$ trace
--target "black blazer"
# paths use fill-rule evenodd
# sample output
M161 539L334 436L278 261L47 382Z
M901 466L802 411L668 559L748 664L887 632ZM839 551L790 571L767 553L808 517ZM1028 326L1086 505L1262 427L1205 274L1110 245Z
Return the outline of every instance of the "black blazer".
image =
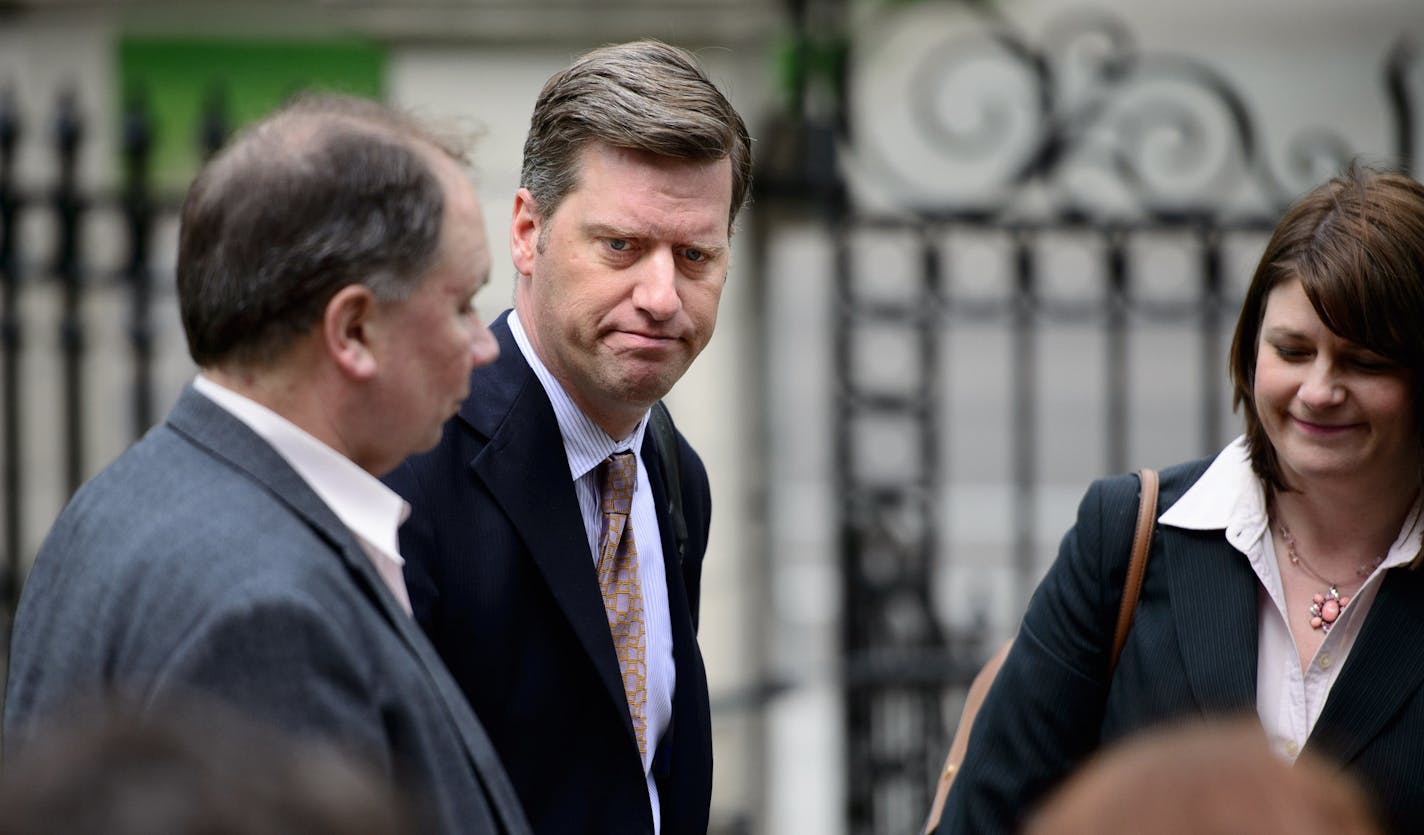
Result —
M1031 600L1020 631L976 721L962 768L954 783L938 833L988 834L1016 832L1039 801L1097 748L1150 725L1218 714L1255 714L1259 583L1247 560L1226 542L1223 531L1191 531L1158 524L1133 627L1109 686L1107 673L1114 623L1127 565L1139 492L1138 478L1129 475L1094 482L1081 503L1075 525L1064 538L1057 558ZM1376 797L1386 823L1399 833L1416 830L1424 810L1424 572L1399 567L1389 571L1305 748L1358 777ZM1158 513L1171 506L1206 471L1208 459L1164 470Z
M472 372L470 397L446 426L439 446L402 464L386 481L412 503L413 515L400 530L412 608L490 734L537 833L651 833L650 803L597 579L555 415L543 389L513 340L505 314L493 326L502 353L495 363ZM684 438L678 435L683 505L690 536L680 564L667 515L664 475L649 431L642 452L659 514L673 637L676 682L670 725L655 756L664 835L706 833L711 789L711 732L705 671L696 639L700 576L710 517L710 493L704 466Z
M165 420L76 493L51 530L25 585L14 628L4 714L5 753L42 738L48 722L63 721L69 702L117 690L158 712L168 700L195 692L298 735L322 739L363 755L409 792L422 813L422 833L529 833L516 797L483 730L425 636L392 596L350 531L271 446L208 398L188 388Z

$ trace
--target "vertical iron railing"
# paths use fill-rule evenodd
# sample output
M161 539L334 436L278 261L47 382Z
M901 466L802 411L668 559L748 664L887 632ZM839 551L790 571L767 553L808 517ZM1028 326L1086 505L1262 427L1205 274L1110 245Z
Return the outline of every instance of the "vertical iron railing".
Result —
M942 449L936 423L941 411L941 356L945 343L941 320L945 286L942 250L929 229L912 236L917 268L914 279L892 296L873 292L873 282L856 262L858 227L850 218L835 239L835 365L841 372L837 401L836 468L842 487L842 595L858 604L847 608L842 623L847 722L864 731L847 739L851 769L882 792L851 791L846 799L853 832L911 832L928 804L931 792L923 776L932 767L923 752L941 748L946 729L940 713L944 637L934 613L933 588L926 582L941 546L935 502L940 494ZM903 333L906 368L887 368L871 350L872 336L888 328ZM885 373L864 373L873 367Z
M132 438L140 437L156 419L156 332L152 318L157 295L172 291L171 277L158 273L153 242L159 222L178 213L180 194L156 191L153 181L154 126L143 95L128 99L118 129L120 172L118 189L87 189L82 185L81 160L92 135L74 90L60 92L48 131L40 137L40 151L55 161L54 181L48 185L21 183L16 171L26 124L12 89L0 89L0 422L0 451L4 468L0 478L0 545L0 640L0 672L31 546L25 519L39 502L62 501L80 487L87 474L89 439L85 428L93 401L86 369L92 337L86 324L86 300L96 291L120 290L127 305L126 342L131 365L128 415ZM26 425L26 403L36 390L24 376L27 350L48 350L51 343L59 361L59 419L41 426ZM26 468L26 451L57 435L60 443L60 496L37 496ZM27 343L25 314L45 307L29 307L25 300L44 285L53 285L59 300L54 342L35 347ZM192 138L205 160L224 143L229 127L224 98L216 89L208 99ZM122 233L117 264L102 264L89 246L88 221L101 212L117 216ZM46 214L53 221L51 249L31 255L27 231L50 226L26 221ZM106 354L121 354L122 346L95 346Z
M153 130L143 97L137 94L131 96L125 110L121 141L124 160L124 187L122 199L127 228L128 254L123 274L130 296L129 337L133 362L132 432L136 438L154 422L153 342L154 336L150 317L152 304L151 241L155 210L150 192L149 177Z
M1129 378L1131 371L1129 363L1128 318L1131 303L1124 235L1118 228L1103 229L1104 254L1107 286L1106 300L1105 343L1106 391L1104 440L1106 445L1105 472L1115 473L1126 471L1129 454L1129 405L1127 393L1130 389ZM1029 589L1023 589L1019 599L1026 601Z
M1220 374L1225 375L1226 361L1221 346L1227 302L1224 287L1224 273L1221 230L1201 224L1195 229L1200 250L1199 272L1201 276L1200 319L1200 366L1204 369L1221 369ZM1201 400L1199 448L1207 451L1225 435L1222 418L1225 406L1218 386L1204 385Z
M1011 400L1012 440L1009 456L1012 466L1012 499L1010 521L1012 526L1014 579L1019 586L1015 595L1021 598L1029 591L1023 585L1031 574L1036 557L1035 544L1036 537L1035 490L1038 467L1038 312L1039 306L1034 237L1024 228L1015 228L1012 235L1013 288L1010 325L1012 336L1011 363L1013 379Z
M82 314L84 281L80 256L80 226L84 203L79 191L78 156L84 130L75 92L69 90L60 96L53 137L57 156L60 162L59 181L53 197L58 225L58 234L53 271L62 288L62 303L59 326L59 342L63 360L63 411L65 472L67 492L72 493L78 489L84 477L84 445L83 411L84 407L83 362L85 347L85 333Z
M18 601L22 571L22 516L20 447L22 434L20 400L21 383L19 358L22 341L22 323L19 311L18 201L14 177L15 158L21 131L14 90L6 90L0 97L0 373L3 431L0 453L4 458L3 481L0 486L3 491L4 555L1 604L6 615L0 635L8 648L9 618Z

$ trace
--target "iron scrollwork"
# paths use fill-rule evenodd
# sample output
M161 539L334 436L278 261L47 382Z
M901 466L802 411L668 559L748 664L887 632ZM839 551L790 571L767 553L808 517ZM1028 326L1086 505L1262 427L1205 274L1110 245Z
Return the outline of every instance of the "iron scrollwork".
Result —
M1047 211L1092 218L1218 216L1223 212L1273 215L1299 193L1347 164L1357 153L1339 130L1321 126L1286 141L1280 165L1273 165L1245 97L1227 77L1203 61L1181 55L1143 52L1123 21L1105 12L1081 12L1051 21L1037 43L1002 18L978 16L946 26L907 28L936 30L889 34L857 64L864 67L898 67L889 79L859 80L850 102L856 140L840 150L849 177L872 204L891 202L927 213L985 212L1002 217L1032 217ZM1385 71L1396 165L1408 166L1414 140L1412 75L1418 52L1403 40L1386 56Z

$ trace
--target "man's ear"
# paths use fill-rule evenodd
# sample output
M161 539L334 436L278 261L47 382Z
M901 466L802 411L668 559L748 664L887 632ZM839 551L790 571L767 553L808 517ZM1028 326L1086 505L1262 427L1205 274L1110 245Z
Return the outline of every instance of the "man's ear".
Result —
M325 348L336 367L349 377L358 381L368 380L376 373L377 364L372 342L373 335L372 320L377 310L377 301L368 287L358 284L350 284L342 288L327 302L322 319L322 335Z
M512 258L517 271L523 276L531 276L538 247L538 243L543 224L538 212L533 196L527 188L520 188L515 195L512 219L510 227L510 242Z

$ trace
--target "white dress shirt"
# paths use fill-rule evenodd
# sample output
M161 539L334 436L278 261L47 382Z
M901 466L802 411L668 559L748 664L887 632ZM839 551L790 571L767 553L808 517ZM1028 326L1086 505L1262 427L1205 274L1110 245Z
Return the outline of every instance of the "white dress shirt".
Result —
M1223 530L1227 541L1249 561L1259 581L1257 710L1266 733L1279 754L1293 762L1303 748L1376 597L1386 570L1411 562L1420 550L1420 504L1417 499L1389 552L1345 608L1304 671L1289 626L1278 562L1269 528L1264 487L1251 468L1246 440L1242 435L1224 449L1195 484L1158 519L1162 525L1194 530ZM1209 617L1209 605L1199 616Z
M646 413L628 438L612 439L581 411L536 354L515 311L511 311L507 321L517 345L542 385L555 412L590 547L590 556L596 567L602 515L596 471L599 464L614 452L631 451L637 459L637 473L630 517L638 554L638 572L642 591L647 647L647 693L646 712L648 748L642 759L652 810L655 833L660 831L660 802L651 764L658 744L670 720L675 681L672 634L662 544L655 504L641 452L648 419Z
M250 428L274 448L352 533L395 598L409 615L411 608L402 572L404 561L399 552L397 530L410 513L410 505L375 477L344 456L277 413L249 398L231 390L200 374L194 381L193 387Z

